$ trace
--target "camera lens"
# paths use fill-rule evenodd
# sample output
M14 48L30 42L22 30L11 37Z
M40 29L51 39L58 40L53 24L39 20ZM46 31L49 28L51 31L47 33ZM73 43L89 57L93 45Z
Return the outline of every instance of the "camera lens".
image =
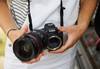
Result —
M25 58L30 57L32 53L32 48L31 47L33 46L29 45L25 44L25 45L20 46L19 51L19 55L20 55Z
M22 36L14 42L13 47L14 54L15 54L18 59L21 59L19 60L26 62L24 61L29 61L35 58L45 49L47 45L46 46L47 42L45 41L48 41L44 39L46 39L44 34L40 31L36 30L33 31L29 33L27 33Z
M27 38L20 40L18 40L14 43L13 50L16 56L22 61L28 61L36 57L37 57L38 51L35 47L36 47L34 43L33 43L31 39Z
M51 36L50 38L49 36L48 43L47 49L48 48L50 50L56 50L61 47L62 41L60 37L56 36Z

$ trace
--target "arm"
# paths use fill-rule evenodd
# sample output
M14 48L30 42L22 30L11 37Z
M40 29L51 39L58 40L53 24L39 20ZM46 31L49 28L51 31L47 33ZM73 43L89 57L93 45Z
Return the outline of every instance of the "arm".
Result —
M7 35L7 32L11 29L16 29L18 30L13 30L9 32L9 37L12 42L13 42L19 37L25 33L28 32L28 26L27 25L23 26L23 28L19 30L18 29L16 25L14 20L13 19L7 4L7 1L5 0L0 0L0 26L4 31ZM41 56L43 56L43 53L41 53L37 58L32 60L28 62L24 62L27 63L29 63L30 64L34 62L36 62L40 60Z
M17 27L12 17L9 9L7 4L7 0L0 0L0 26L3 30L5 33L6 35L7 33L10 29L17 29ZM9 37L13 42L15 40L14 37L9 36ZM10 35L10 34L9 33L9 35Z
M77 23L77 25L73 25L66 28L67 27L62 27L59 29L63 32L69 33L68 34L68 39L64 45L59 49L55 51L52 51L52 53L61 53L70 48L74 46L75 43L76 45L76 43L82 36L88 27L89 24L92 16L95 10L97 2L97 0L80 0L80 9L78 18Z
M80 5L80 11L78 19L78 23L77 21L78 25L78 27L79 25L81 30L82 28L84 33L86 29L87 29L90 22L92 16L95 10L97 2L97 0L81 0Z
M8 7L7 2L6 0L0 0L0 26L4 31L7 35L8 30L11 29L15 29L16 28L17 30L17 26L16 26L14 21L11 15Z
M7 0L0 0L0 27L2 28L5 33L6 34L7 34L9 30L11 30L10 32L9 32L8 36L13 43L18 37L19 37L26 32L27 27L26 26L22 28L24 29L18 30L18 29L14 20L8 7ZM16 29L17 30L13 30L10 29Z

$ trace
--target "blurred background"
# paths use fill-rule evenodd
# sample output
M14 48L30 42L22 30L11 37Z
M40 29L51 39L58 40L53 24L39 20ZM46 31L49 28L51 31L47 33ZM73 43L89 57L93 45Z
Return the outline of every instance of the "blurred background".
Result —
M4 53L6 40L6 36L1 28L0 29L0 69L3 69L4 57Z

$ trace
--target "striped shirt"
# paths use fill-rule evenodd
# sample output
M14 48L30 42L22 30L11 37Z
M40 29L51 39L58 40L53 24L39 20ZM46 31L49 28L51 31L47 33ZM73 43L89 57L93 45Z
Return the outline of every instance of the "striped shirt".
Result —
M27 0L12 0L10 6L13 17L17 24L18 28L22 28L21 27L23 24L26 18L28 11L28 4Z

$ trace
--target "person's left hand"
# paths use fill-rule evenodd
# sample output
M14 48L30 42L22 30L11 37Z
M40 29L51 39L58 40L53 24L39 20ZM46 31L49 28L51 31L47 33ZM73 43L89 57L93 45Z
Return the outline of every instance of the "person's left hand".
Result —
M59 30L68 34L68 38L63 46L59 49L55 51L50 51L50 53L61 53L74 46L75 43L76 45L76 43L80 38L85 30L85 29L77 25L72 25L74 26L64 27L60 27Z

